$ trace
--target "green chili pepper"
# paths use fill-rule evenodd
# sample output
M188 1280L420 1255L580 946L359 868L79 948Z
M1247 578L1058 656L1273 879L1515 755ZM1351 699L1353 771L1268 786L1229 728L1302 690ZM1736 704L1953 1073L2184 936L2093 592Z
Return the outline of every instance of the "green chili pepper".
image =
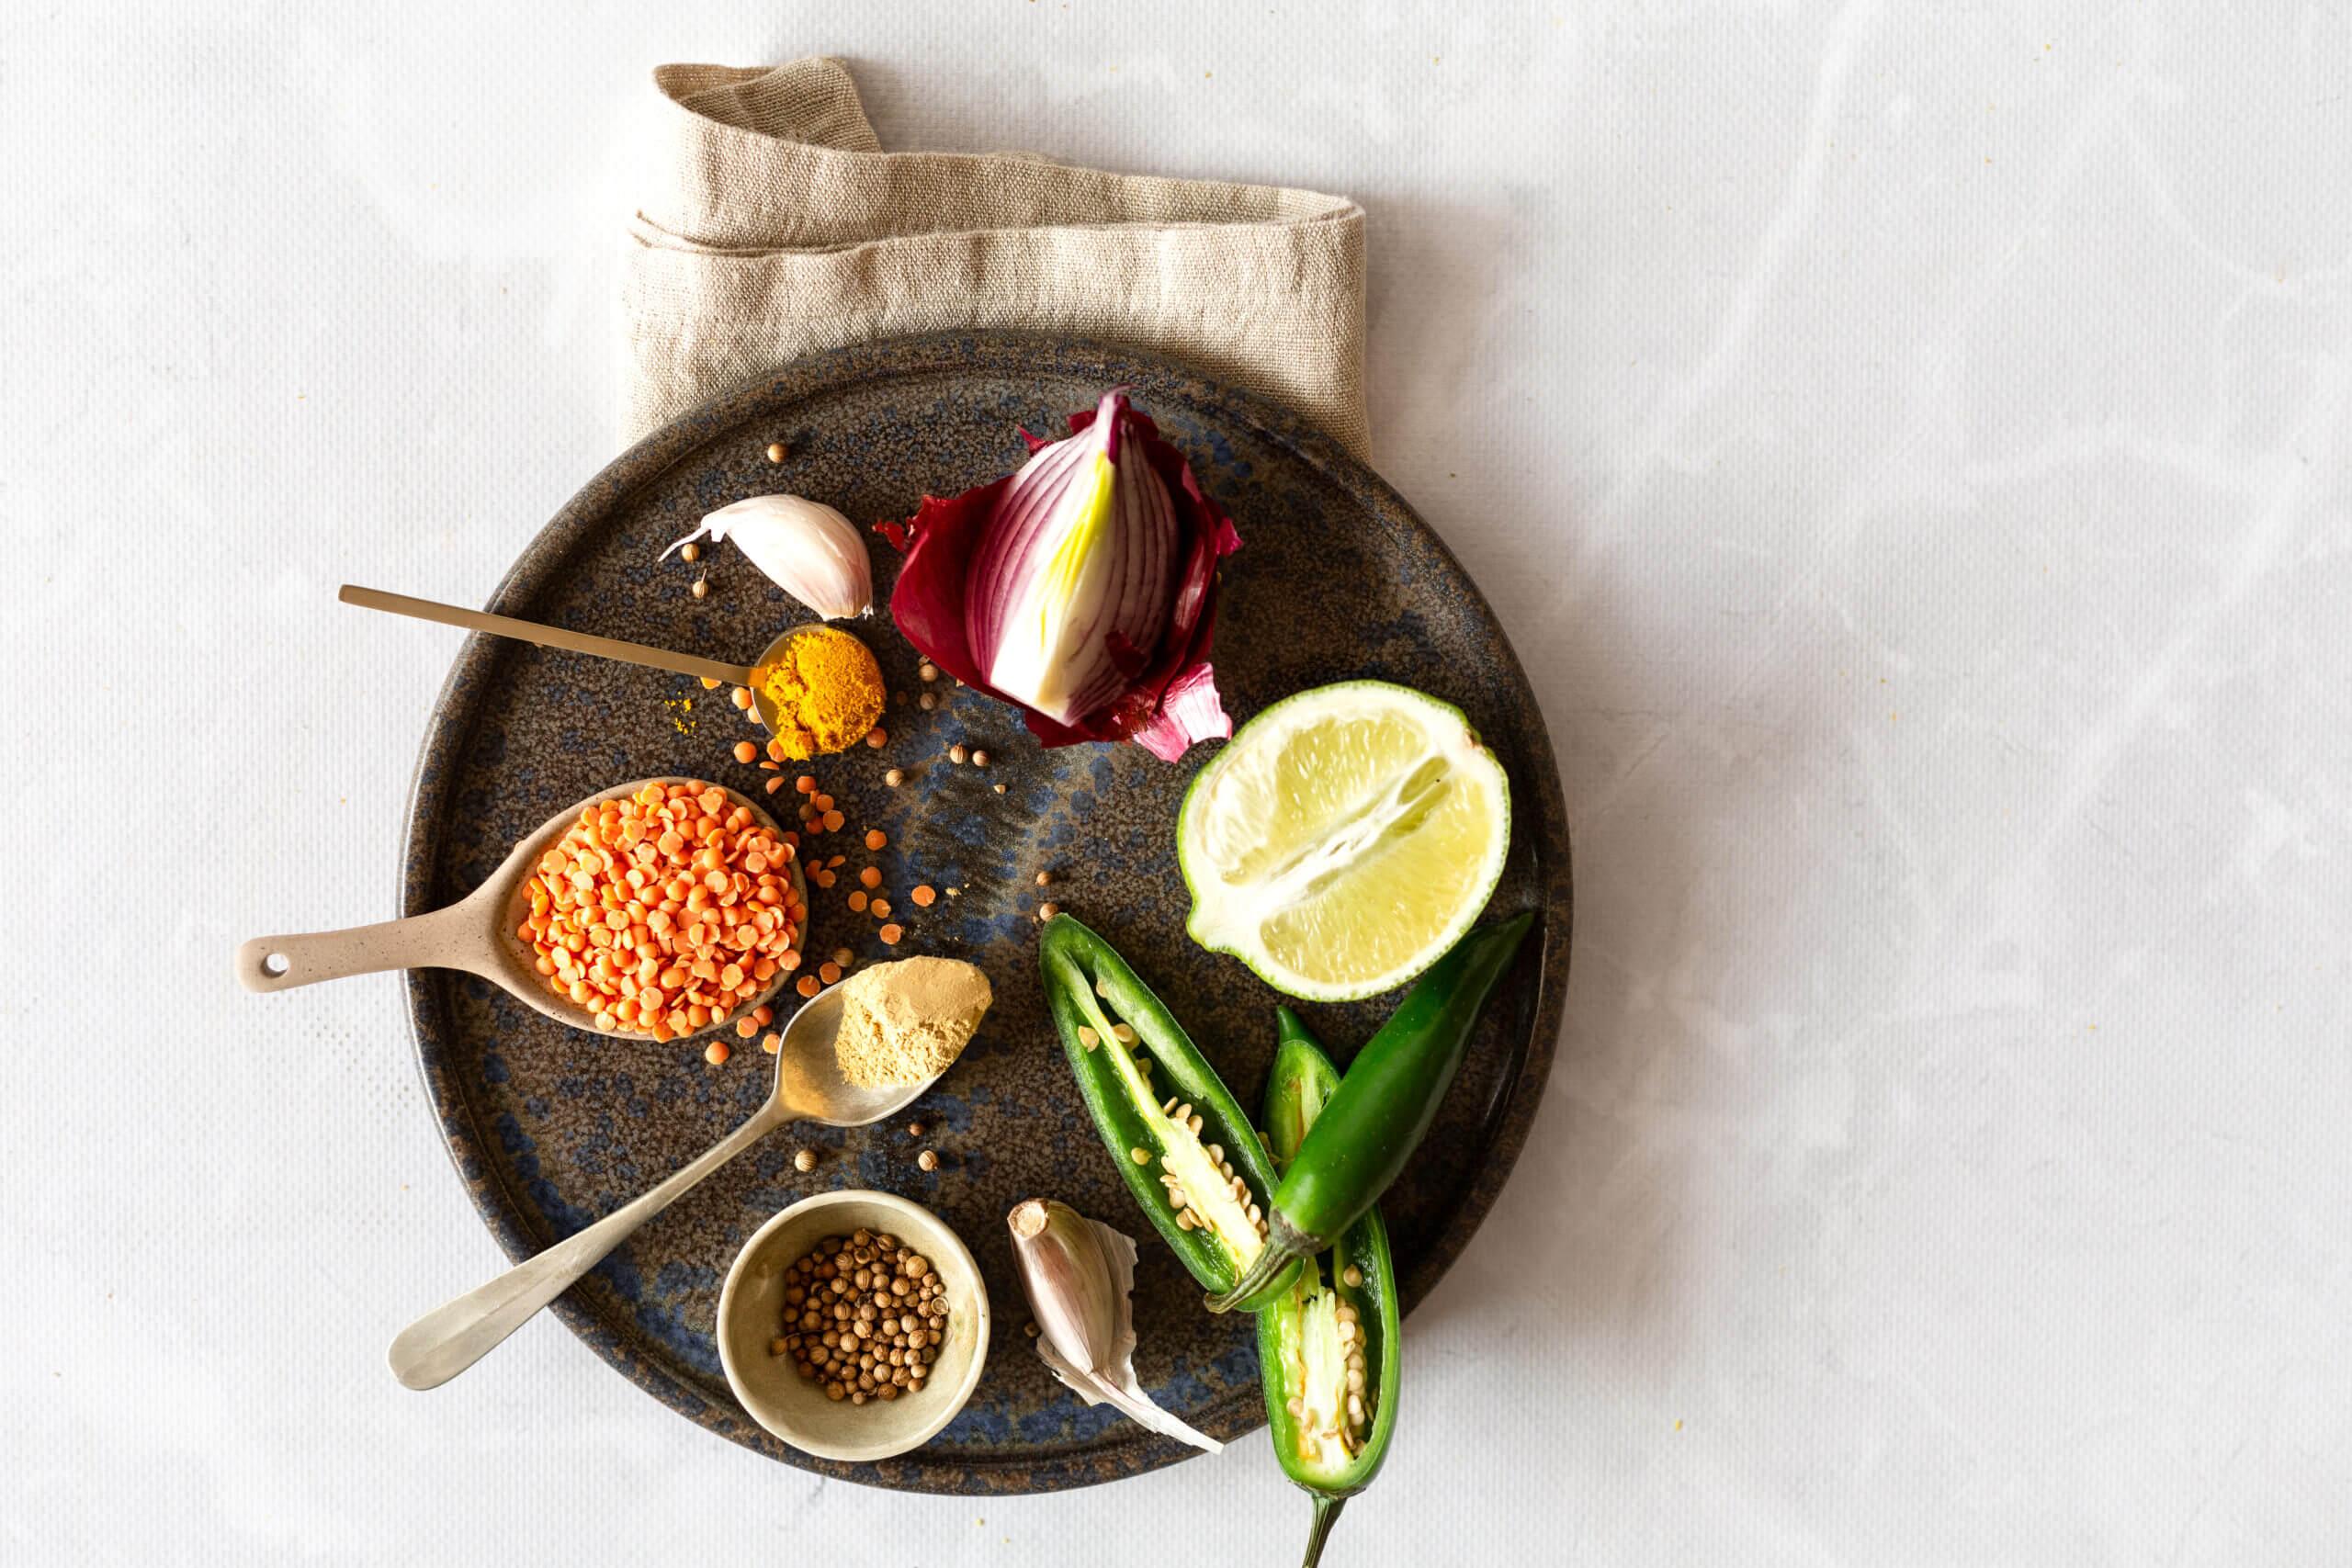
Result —
M1376 1203L1341 1232L1329 1255L1306 1262L1297 1279L1258 1315L1258 1338L1270 1433L1284 1472L1313 1497L1314 1517L1303 1568L1314 1568L1344 1501L1371 1483L1385 1458L1394 1429L1399 1374L1399 1303L1386 1230ZM1280 1042L1265 1096L1266 1139L1277 1168L1286 1168L1319 1112L1341 1083L1340 1075L1295 1015L1279 1008Z
M1044 988L1069 1063L1097 1130L1145 1214L1203 1287L1252 1307L1272 1299L1295 1271L1287 1262L1246 1292L1236 1292L1237 1280L1267 1248L1265 1206L1276 1179L1257 1134L1238 1103L1169 1010L1105 941L1068 914L1048 922L1039 949Z
M1307 1135L1276 1190L1267 1214L1270 1240L1230 1290L1208 1299L1211 1312L1261 1305L1265 1288L1295 1260L1328 1249L1350 1223L1372 1206L1402 1169L1423 1136L1464 1057L1476 1019L1533 922L1528 912L1474 931L1429 970L1357 1056Z

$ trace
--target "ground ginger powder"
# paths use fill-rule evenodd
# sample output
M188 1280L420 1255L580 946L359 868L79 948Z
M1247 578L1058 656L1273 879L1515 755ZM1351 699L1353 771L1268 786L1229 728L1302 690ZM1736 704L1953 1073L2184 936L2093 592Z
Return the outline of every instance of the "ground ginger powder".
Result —
M933 957L916 957L869 966L842 982L842 1015L836 1040L837 1061L846 1080L864 1089L919 1083L942 1072L955 1061L973 1035L993 998L986 974L967 962Z
M867 647L852 634L827 625L804 628L787 639L776 661L754 672L759 690L775 706L774 735L788 761L842 751L864 739L882 716L886 694L878 664Z

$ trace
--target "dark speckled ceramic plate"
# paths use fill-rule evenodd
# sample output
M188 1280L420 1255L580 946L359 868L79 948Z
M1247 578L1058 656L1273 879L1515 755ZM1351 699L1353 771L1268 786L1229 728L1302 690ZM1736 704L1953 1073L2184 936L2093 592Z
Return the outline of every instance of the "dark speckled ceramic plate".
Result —
M1210 747L1170 767L1131 746L1040 750L1010 711L944 682L936 712L918 708L917 659L880 615L861 625L894 688L888 748L831 759L815 770L855 829L880 827L890 840L877 860L912 952L967 956L990 973L998 1000L977 1042L907 1120L876 1129L779 1131L658 1219L556 1303L566 1324L637 1385L711 1430L801 1468L886 1487L968 1493L1046 1491L1128 1476L1193 1454L1062 1390L1031 1351L1002 1216L1023 1197L1054 1195L1139 1237L1139 1376L1175 1415L1226 1440L1262 1421L1250 1320L1202 1311L1199 1291L1142 1220L1091 1129L1037 993L1034 874L1051 869L1054 898L1106 934L1174 1007L1245 1104L1256 1105L1273 1043L1272 994L1238 964L1191 945L1170 836L1180 796ZM1166 362L1121 351L1012 336L950 335L857 347L799 362L653 434L613 463L547 525L490 601L493 610L730 659L748 659L803 613L727 547L707 556L711 594L691 598L693 569L655 557L714 508L752 494L786 490L829 502L860 523L909 515L924 493L951 494L1010 470L1024 455L1016 426L1057 434L1109 384L1125 383L1236 519L1246 546L1227 565L1216 659L1225 704L1239 721L1295 689L1358 675L1406 682L1462 705L1494 746L1514 785L1516 837L1495 908L1541 908L1544 922L1488 1012L1421 1157L1385 1200L1408 1306L1426 1293L1472 1234L1500 1188L1538 1102L1561 1017L1570 925L1569 842L1555 762L1529 683L1481 595L1438 539L1385 483L1294 418ZM977 1254L1006 1327L968 1407L923 1450L881 1464L835 1465L786 1449L732 1402L711 1333L721 1281L741 1242L769 1215L809 1191L852 1185L899 1192L934 1209ZM517 1260L578 1230L698 1154L753 1110L768 1089L767 1059L753 1050L714 1070L698 1048L604 1039L559 1026L479 979L426 970L408 979L418 1059L458 1168L498 1243ZM470 892L518 836L566 802L631 777L695 773L746 788L764 778L729 754L752 731L724 696L657 672L476 637L466 644L430 723L414 787L401 903L413 915ZM813 948L882 957L874 919L848 911L841 888L814 895ZM1374 1029L1393 999L1306 1010L1341 1060ZM906 894L918 881L961 892L923 911ZM876 539L877 601L887 597L897 558ZM811 847L867 862L854 830ZM989 753L985 771L946 761L956 741ZM808 1176L791 1164L801 1144L822 1157Z

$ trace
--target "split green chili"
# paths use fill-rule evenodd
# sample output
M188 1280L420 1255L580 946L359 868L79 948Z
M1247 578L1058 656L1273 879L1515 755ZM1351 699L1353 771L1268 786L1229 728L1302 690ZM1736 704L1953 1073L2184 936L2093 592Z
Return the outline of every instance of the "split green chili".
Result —
M1306 1262L1292 1284L1258 1315L1258 1338L1270 1434L1284 1472L1313 1497L1314 1517L1303 1568L1315 1568L1344 1501L1370 1484L1385 1459L1394 1431L1400 1366L1399 1305L1390 1247L1376 1203L1341 1231L1329 1253ZM1276 1168L1286 1168L1342 1077L1294 1013L1279 1008L1280 1041L1265 1095L1265 1136Z
M1533 923L1532 912L1474 930L1426 973L1357 1057L1306 1135L1267 1209L1269 1246L1258 1251L1233 1288L1209 1298L1210 1310L1256 1309L1267 1290L1295 1261L1328 1249L1348 1225L1374 1204L1402 1169L1427 1130L1464 1057L1476 1018Z
M1066 913L1047 922L1039 950L1043 985L1064 1049L1096 1128L1143 1213L1204 1288L1252 1308L1273 1298L1295 1270L1285 1261L1244 1292L1236 1284L1268 1247L1266 1205L1276 1179L1254 1128L1227 1087L1173 1016L1106 941Z

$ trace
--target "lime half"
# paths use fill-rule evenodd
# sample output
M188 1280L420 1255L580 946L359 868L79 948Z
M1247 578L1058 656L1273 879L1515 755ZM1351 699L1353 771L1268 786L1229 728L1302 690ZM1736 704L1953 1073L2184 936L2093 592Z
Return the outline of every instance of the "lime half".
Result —
M1477 918L1499 879L1510 842L1510 794L1504 772L1459 709L1403 685L1363 680L1299 692L1252 718L1201 773L1187 793L1178 821L1178 857L1193 901L1187 930L1202 946L1238 956L1275 989L1306 1000L1350 1000L1397 987L1446 953Z

